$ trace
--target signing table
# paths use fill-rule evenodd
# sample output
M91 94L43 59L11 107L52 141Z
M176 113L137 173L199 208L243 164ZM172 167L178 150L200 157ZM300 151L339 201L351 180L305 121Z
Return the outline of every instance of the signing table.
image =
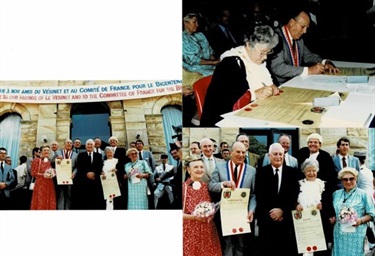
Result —
M334 61L335 65L343 70L340 75L322 75L298 76L283 84L280 88L282 92L278 95L272 96L265 99L259 99L251 103L239 110L221 115L224 119L215 124L220 127L313 127L368 127L375 114L375 76L372 75L375 73L375 64ZM353 72L359 75L370 75L368 81L358 83L358 81L354 83L350 82L353 77L346 76L346 72ZM358 68L352 70L347 68Z

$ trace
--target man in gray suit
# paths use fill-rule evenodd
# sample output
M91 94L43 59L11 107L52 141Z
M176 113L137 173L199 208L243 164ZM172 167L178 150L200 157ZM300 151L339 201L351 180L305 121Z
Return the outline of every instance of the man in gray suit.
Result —
M246 152L246 146L241 142L235 142L232 147L230 160L226 162L217 163L215 170L209 183L209 191L212 192L221 193L223 188L230 188L233 190L237 188L250 188L250 197L248 205L248 221L251 222L253 221L256 204L256 199L254 193L256 168L244 163ZM221 237L222 248L224 256L233 256L231 255L239 256L244 255L245 244L244 242L246 235L234 235L230 236ZM221 227L218 227L218 233L222 235Z
M71 189L72 185L56 185L57 207L58 210L70 210L71 208ZM69 139L66 139L64 143L64 149L58 150L56 159L71 159L72 173L72 179L73 179L77 171L76 164L78 154L72 150L73 141Z
M10 209L10 192L9 187L12 186L15 181L15 177L12 170L11 166L5 163L5 159L7 154L7 150L1 146L0 151L0 210L6 210Z
M358 182L359 184L361 178L360 171L360 163L358 158L349 154L350 147L350 143L349 139L345 137L341 137L337 142L337 146L338 154L333 157L333 161L335 166L335 169L337 173L341 170L346 167L350 167L355 168L359 173L358 178ZM342 182L338 181L338 187L343 189Z
M339 71L330 60L324 60L318 55L310 51L306 46L301 36L306 33L310 25L310 19L308 14L300 9L292 11L289 16L289 20L278 32L280 36L282 45L276 46L281 49L279 51L275 50L277 53L275 57L271 60L270 65L271 71L276 79L277 83L280 85L296 76L303 75L301 76L316 74L321 74L327 71L331 73L338 73Z
M290 147L291 141L290 135L286 134L280 134L279 138L278 139L278 143L280 143L284 149L284 162L283 164L294 168L298 168L298 161L295 157L291 156L288 152ZM262 166L265 166L270 164L270 160L268 154L265 154Z
M201 180L201 181L206 183L208 184L211 179L214 170L218 162L224 162L225 160L213 157L214 151L214 142L209 138L203 138L200 142L203 163L205 168L205 172Z

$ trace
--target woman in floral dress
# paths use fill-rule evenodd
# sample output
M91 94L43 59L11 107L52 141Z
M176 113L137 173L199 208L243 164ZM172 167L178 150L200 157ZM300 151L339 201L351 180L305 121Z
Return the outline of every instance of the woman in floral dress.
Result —
M145 160L139 160L138 157L139 153L137 149L133 148L127 149L126 155L130 158L131 162L125 164L125 173L124 178L128 180L128 210L148 210L148 197L147 193L148 188L147 181L152 175L151 169Z
M365 255L364 250L366 231L367 226L366 223L374 219L375 215L375 207L369 195L367 195L365 191L357 187L356 180L357 182L358 172L353 168L347 167L338 172L338 177L342 182L344 188L334 192L333 197L333 202L336 214L336 217L330 218L332 225L334 222L334 236L332 256L356 256ZM350 224L346 227L345 227L346 223Z
M31 203L31 210L56 210L56 199L54 183L52 178L54 177L54 170L51 169L51 162L49 161L49 157L50 149L48 145L45 145L40 147L41 154L40 158L35 158L32 163L31 170L31 174L35 179L35 186L33 192Z
M200 181L204 173L204 167L202 159L199 156L193 155L186 158L185 161L185 165L190 176L190 177L183 185L183 254L186 256L198 255L213 256L217 256L222 255L219 237L214 222L212 221L213 215L206 217L201 217L193 215L195 208L199 203L206 202L211 202L207 184Z

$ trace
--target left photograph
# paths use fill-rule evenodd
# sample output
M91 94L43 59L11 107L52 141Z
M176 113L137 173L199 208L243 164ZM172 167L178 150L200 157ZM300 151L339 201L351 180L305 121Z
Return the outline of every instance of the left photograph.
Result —
M182 134L182 111L181 80L140 80L134 81L116 80L104 81L100 80L70 81L61 81L0 81L0 210L162 210L182 208L181 192L182 168L180 163Z

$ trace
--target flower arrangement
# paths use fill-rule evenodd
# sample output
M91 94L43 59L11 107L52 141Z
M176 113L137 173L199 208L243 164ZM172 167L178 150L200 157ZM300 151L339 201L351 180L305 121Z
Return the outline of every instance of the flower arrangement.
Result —
M137 168L132 168L129 173L130 177L131 176L135 175L139 173L139 169Z
M195 216L200 217L207 217L211 216L218 210L219 204L220 203L213 203L205 201L200 203L195 207L195 208L192 214Z
M339 220L341 224L346 224L346 223L350 224L354 224L358 218L356 210L354 208L350 207L343 206L340 211L339 216Z
M47 169L44 173L44 178L49 178L51 179L56 176L56 171L54 170L56 169L51 168Z

